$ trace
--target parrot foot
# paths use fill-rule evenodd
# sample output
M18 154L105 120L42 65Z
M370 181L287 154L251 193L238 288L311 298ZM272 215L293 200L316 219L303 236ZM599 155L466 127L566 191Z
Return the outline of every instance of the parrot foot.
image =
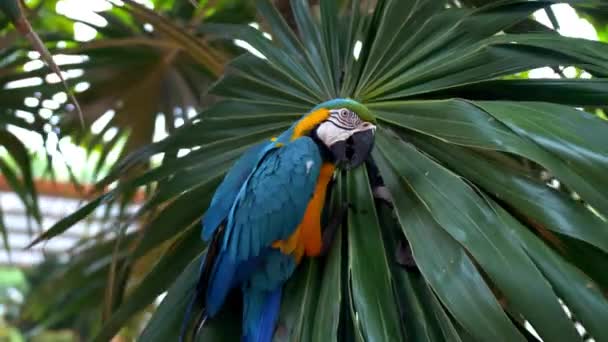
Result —
M287 326L283 323L279 322L276 327L274 335L274 339L282 341L288 339L288 331Z
M392 208L393 206L393 199L388 189L385 185L383 179L381 175L378 167L373 158L370 157L367 161L368 175L374 198L380 200L384 202Z
M373 195L375 199L381 200L383 201L391 207L393 207L393 200L391 195L387 187L383 185L379 186L377 186L373 188Z
M395 257L398 264L404 267L409 270L417 270L418 268L415 259L414 259L410 245L407 242L399 241L395 253Z

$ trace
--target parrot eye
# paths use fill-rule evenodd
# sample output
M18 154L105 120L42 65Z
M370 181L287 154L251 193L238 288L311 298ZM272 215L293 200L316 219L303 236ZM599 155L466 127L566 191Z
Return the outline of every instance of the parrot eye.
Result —
M327 121L331 122L340 128L348 130L354 129L361 123L361 119L359 118L357 114L351 111L347 108L343 108L339 109L331 110L331 114Z

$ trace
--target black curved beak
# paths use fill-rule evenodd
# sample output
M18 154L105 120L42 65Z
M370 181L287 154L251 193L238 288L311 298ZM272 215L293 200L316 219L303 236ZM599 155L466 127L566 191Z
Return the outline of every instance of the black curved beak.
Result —
M369 130L358 132L354 134L346 140L337 142L329 148L330 149L336 161L336 164L349 169L355 168L365 162L369 156L373 147L374 141L374 129L369 129Z

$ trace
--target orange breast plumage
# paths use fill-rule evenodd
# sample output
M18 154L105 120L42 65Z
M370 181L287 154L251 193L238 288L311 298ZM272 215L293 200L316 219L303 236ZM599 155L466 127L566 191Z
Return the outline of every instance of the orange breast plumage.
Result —
M327 187L335 169L334 165L330 163L324 163L320 171L320 173L313 196L309 202L306 211L302 220L295 231L287 240L283 240L273 243L273 247L279 249L286 254L293 254L299 263L303 255L312 256L318 256L322 250L321 216L325 202Z

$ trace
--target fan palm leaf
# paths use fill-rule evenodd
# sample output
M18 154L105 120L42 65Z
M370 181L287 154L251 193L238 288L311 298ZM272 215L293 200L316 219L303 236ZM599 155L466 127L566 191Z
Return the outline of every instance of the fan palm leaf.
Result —
M63 89L46 75L50 72L44 68L23 72L23 65L30 61L24 49L12 49L14 56L0 73L2 86L12 81L43 77L43 85L36 84L3 90L0 100L5 110L31 112L40 127L49 122L62 137L71 136L74 142L86 148L88 152L97 151L100 155L94 176L101 175L100 170L109 163L108 158L111 151L124 145L123 153L127 153L153 141L155 119L159 114L164 117L165 129L170 132L192 117L192 112L213 101L204 95L209 85L221 74L224 62L233 54L234 48L229 44L210 44L192 32L204 21L231 18L225 14L238 10L242 21L248 16L247 6L228 1L215 2L215 7L202 6L198 10L190 4L176 5L158 2L159 11L154 11L133 1L126 1L123 6L117 2L111 10L96 13L100 21L105 21L107 26L97 26L88 22L84 23L95 28L97 34L94 40L84 43L74 40L72 25L81 21L69 19L55 12L57 1L50 1L40 6L36 17L32 18L32 25L40 31L49 32L43 38L51 53L64 63L63 68L72 85L81 84L77 98L83 109L86 130L81 129L73 105L58 103L50 121L48 116L41 118L36 114L52 96ZM39 96L38 107L25 106L22 98L35 95ZM104 115L103 125L92 129L88 128ZM214 11L213 15L208 14L209 9Z
M353 206L326 258L305 262L286 286L277 338L287 340L344 340L411 341L531 340L530 325L544 341L573 341L582 339L564 305L596 341L608 338L603 318L608 316L605 273L600 270L608 258L608 187L602 172L608 165L608 124L593 113L577 110L607 105L608 46L603 43L559 36L554 33L509 33L509 28L555 1L503 1L472 9L448 7L445 1L377 1L321 2L318 14L312 11L306 1L291 1L297 34L267 0L256 2L271 36L248 25L206 24L199 30L210 37L244 40L256 49L256 54L246 53L233 60L211 93L223 99L163 141L141 149L123 160L105 181L110 182L160 152L174 157L179 149L192 149L186 156L166 158L161 166L125 182L47 231L42 239L56 237L106 199L144 184L157 183L156 192L142 210L160 209L134 249L140 252L170 239L173 246L127 297L96 337L101 341L112 337L123 323L168 289L168 293L140 337L144 341L163 341L176 337L204 245L198 241L199 222L215 186L232 162L246 147L281 130L318 103L337 97L352 97L366 104L378 116L379 128L373 158L392 199L390 205L373 196L380 185L371 166L338 175L331 203L351 202ZM575 66L594 76L592 80L541 80L509 79L505 77L544 66ZM223 314L203 327L202 336L235 336L232 320L241 320L233 305L228 305ZM398 261L409 244L417 269L404 268ZM560 187L548 187L547 179L559 181Z

